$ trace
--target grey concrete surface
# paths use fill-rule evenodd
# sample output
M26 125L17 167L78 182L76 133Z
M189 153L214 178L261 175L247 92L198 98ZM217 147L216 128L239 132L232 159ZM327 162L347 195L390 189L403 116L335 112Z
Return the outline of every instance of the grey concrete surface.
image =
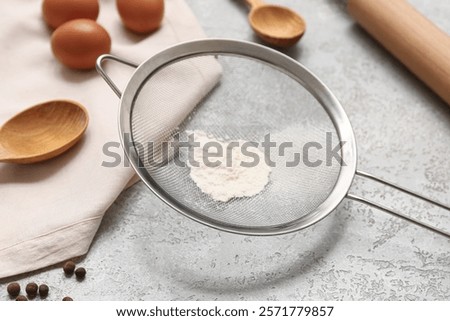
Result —
M293 234L276 237L246 237L219 232L193 222L171 210L139 183L123 193L107 213L89 253L80 264L87 268L88 274L84 283L64 277L60 268L52 268L19 277L22 285L31 280L49 283L51 294L48 300L59 300L67 294L78 300L450 300L450 240L353 201L344 201L334 213L313 227ZM278 0L274 2L292 7L304 16L309 28L299 45L285 52L306 65L330 87L344 106L353 125L358 142L360 168L450 204L450 107L446 105L364 32L352 22L339 1L325 0ZM187 0L209 36L257 41L247 23L246 8L240 0L203 1ZM352 191L450 230L450 213L437 209L432 206L361 179L356 179ZM447 32L450 32L450 1L410 0L417 8ZM0 287L0 300L7 299L4 282Z

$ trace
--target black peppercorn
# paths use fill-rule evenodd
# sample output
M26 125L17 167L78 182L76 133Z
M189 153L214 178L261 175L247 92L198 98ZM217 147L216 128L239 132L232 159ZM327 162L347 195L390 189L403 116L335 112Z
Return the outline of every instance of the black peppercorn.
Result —
M7 286L7 291L10 296L14 298L18 296L20 292L21 289L19 284L17 283L12 283Z
M78 280L79 278L80 280L85 278L86 274L86 269L81 267L75 270L75 274Z
M75 263L73 261L69 261L65 263L63 267L64 273L69 276L70 276L74 273L75 267Z
M19 297L18 295L15 301L28 301L28 299L24 296L23 295L19 295Z
M31 297L35 297L37 294L38 289L38 285L35 283L29 283L28 285L27 283L26 289L25 289L28 296Z
M61 300L64 301L72 301L74 300L70 297L65 297Z
M45 284L41 284L39 287L39 294L41 298L44 298L48 296L49 291L49 287Z

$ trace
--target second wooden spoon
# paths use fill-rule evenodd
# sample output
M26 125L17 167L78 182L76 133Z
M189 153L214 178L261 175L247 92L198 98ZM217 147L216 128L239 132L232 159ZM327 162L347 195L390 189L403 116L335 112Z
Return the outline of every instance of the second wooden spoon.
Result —
M303 35L306 29L306 24L303 18L295 12L285 7L274 5L265 4L262 0L245 0L251 8L248 18L251 25L256 34L265 41L270 44L279 47L288 47L293 45L298 42Z

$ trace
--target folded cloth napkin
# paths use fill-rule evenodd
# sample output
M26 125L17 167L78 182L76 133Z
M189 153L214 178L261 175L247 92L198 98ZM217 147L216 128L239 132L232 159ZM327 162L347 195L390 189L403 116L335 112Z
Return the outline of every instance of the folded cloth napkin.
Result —
M54 99L72 99L80 102L88 109L90 116L90 125L83 140L67 153L47 162L31 165L0 164L0 278L38 269L78 256L86 254L105 212L133 177L134 173L130 168L119 166L112 168L100 166L105 159L102 149L106 142L119 142L117 127L117 114L118 98L95 71L84 72L67 69L54 59L50 47L50 32L41 17L40 1L18 0L12 5L7 1L0 2L0 42L2 46L0 76L2 80L1 92L0 123L4 122L27 106ZM112 53L140 63L159 51L178 42L205 37L192 13L183 0L166 0L166 12L162 27L156 32L148 36L136 36L122 27L115 5L115 1L101 1L100 15L98 21L110 33L112 40ZM217 64L217 68L195 69L199 83L205 90L193 92L174 109L172 105L169 123L176 126L216 83L220 75L220 68ZM133 70L112 70L114 78L123 87Z

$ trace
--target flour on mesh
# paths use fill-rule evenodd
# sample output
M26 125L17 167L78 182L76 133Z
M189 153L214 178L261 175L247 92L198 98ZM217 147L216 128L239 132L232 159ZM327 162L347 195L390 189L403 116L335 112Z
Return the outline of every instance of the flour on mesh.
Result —
M195 142L201 145L194 148L193 159L198 164L192 164L188 162L190 169L190 176L203 193L207 194L216 201L227 202L234 198L251 197L256 195L263 191L269 181L271 169L265 162L264 157L264 153L254 146L247 146L246 150L254 155L246 155L242 152L243 140L233 141L239 143L239 146L233 148L227 154L227 149L231 142L222 140L209 135L204 132L199 130L187 132L190 136L193 133ZM218 151L218 146L221 146L222 152L220 156L208 157L206 153L213 154ZM242 166L242 162L247 163L255 162L255 154L260 160L249 167ZM206 143L214 142L214 144L208 144L208 150L203 150ZM216 165L208 164L205 160Z

